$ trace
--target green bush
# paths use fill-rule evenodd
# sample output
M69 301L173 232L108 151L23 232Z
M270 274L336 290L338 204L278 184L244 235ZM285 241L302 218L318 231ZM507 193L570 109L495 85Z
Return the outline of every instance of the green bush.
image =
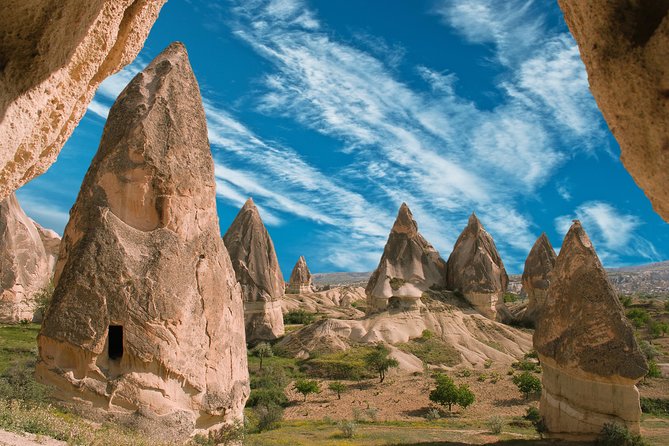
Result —
M192 443L198 446L213 446L224 445L222 446L236 445L240 444L244 438L245 434L245 429L244 425L241 420L225 426L218 430L209 432L206 436L201 434L193 436Z
M642 397L640 400L642 412L657 416L669 416L669 399L653 398L648 398Z
M399 362L395 359L389 357L389 350L383 344L378 344L373 350L364 356L364 361L368 369L375 371L378 375L380 384L384 381L387 371L391 368L399 367Z
M320 393L320 387L318 382L314 380L299 379L294 383L294 388L297 392L302 394L304 397L304 401L306 401L309 394L314 393Z
M446 375L440 374L435 376L436 388L431 391L429 395L429 399L434 402L443 406L447 406L449 411L451 411L453 405L458 405L465 409L474 402L475 398L468 386L464 385L457 387L451 378Z
M486 424L491 433L496 435L501 433L503 429L503 423L502 419L498 416L494 416L490 418L489 418Z
M504 294L503 299L505 303L512 303L517 302L519 298L518 295L513 293L508 292Z
M49 281L44 287L34 294L34 300L35 304L34 309L35 315L37 320L43 320L47 313L51 303L55 287L54 286L53 281Z
M265 367L262 371L252 377L250 382L251 392L246 404L247 407L252 407L271 404L279 406L284 406L288 404L288 400L285 394L284 390L289 381L283 368Z
M527 353L524 355L524 359L538 359L538 352L535 350L531 350L531 351Z
M299 324L306 325L310 324L316 320L316 314L308 312L302 309L292 310L287 313L283 316L284 320L284 324Z
M261 432L277 428L283 418L283 413L284 409L280 406L273 404L263 404L255 407L254 406L253 413L256 419L256 427L257 431Z
M461 361L461 354L451 344L436 336L430 330L424 330L420 338L416 338L404 343L398 344L397 347L401 350L414 355L427 364L453 366L458 365Z
M31 359L12 362L0 375L0 399L9 400L17 400L27 402L40 403L45 402L48 398L50 393L48 388L36 382L33 377L36 361Z
M526 409L526 413L524 417L525 419L534 423L540 421L542 417L541 418L540 412L538 408L534 406L530 406Z
M647 324L650 320L650 316L645 309L636 308L629 310L626 314L628 318L636 328L640 328Z
M597 445L602 446L647 446L647 444L639 435L629 432L626 426L614 423L606 423L603 428L598 438Z
M659 352L655 347L654 345L649 342L645 340L644 340L639 343L639 346L642 352L646 358L648 360L652 360L656 358L659 354Z
M434 408L429 408L424 417L427 421L435 421L441 418L441 415L438 409Z
M338 424L339 429L341 433L341 438L354 438L357 430L357 423L353 421L342 420Z
M369 370L365 364L364 357L373 349L369 347L354 347L342 352L326 354L313 358L311 358L301 363L300 367L301 371L311 377L335 380L360 380L374 377L376 374Z
M390 278L389 283L391 287L393 290L397 290L403 286L406 282L404 279L400 278L392 277L394 278Z
M652 360L648 361L648 372L646 376L649 378L660 378L662 377L662 373L660 368L655 360Z
M341 399L341 394L347 391L347 387L342 383L337 381L329 384L328 389L336 393L338 399Z
M513 363L512 366L514 369L522 371L534 372L539 373L541 370L539 365L535 362L524 359L524 360Z
M634 298L630 295L621 295L620 298L620 300L623 306L626 308L631 306L633 299Z
M513 383L517 386L520 391L525 397L527 400L532 394L536 394L541 392L542 388L541 380L530 372L526 371L519 375L515 375L512 379Z

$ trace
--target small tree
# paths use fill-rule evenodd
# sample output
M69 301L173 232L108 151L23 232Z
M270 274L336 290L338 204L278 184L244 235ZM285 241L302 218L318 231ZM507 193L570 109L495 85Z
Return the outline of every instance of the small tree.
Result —
M271 345L265 342L262 342L257 345L251 350L252 355L258 357L260 361L259 369L262 370L263 366L263 359L266 357L272 357L273 353Z
M448 406L449 413L452 409L452 405L459 405L464 408L470 406L475 400L474 394L471 391L466 385L456 386L452 379L448 376L439 373L435 378L436 384L436 388L430 392L429 399L434 402L443 406Z
M294 385L295 390L304 395L304 401L308 400L307 399L307 395L313 393L320 393L320 387L317 381L311 380L298 379Z
M37 321L44 320L45 317L51 304L53 294L55 289L53 281L49 281L46 285L34 294L34 310Z
M512 379L513 383L515 384L526 399L529 399L530 395L535 394L541 392L542 388L541 380L530 372L526 371L521 374L514 376Z
M364 356L364 362L368 368L375 371L379 375L380 383L384 381L387 372L390 368L399 367L399 362L395 359L389 357L389 350L383 345L380 344L375 347L373 351Z
M347 389L345 385L342 383L337 381L329 384L329 389L337 394L338 399L341 399L341 394L345 392Z

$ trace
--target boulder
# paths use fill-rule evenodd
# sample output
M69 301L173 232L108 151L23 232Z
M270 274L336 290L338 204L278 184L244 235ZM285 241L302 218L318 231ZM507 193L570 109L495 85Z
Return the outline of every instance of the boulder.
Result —
M241 293L226 249L220 237L213 165L200 91L183 44L173 42L127 85L112 107L99 146L71 212L56 269L54 298L38 336L39 358L35 374L40 382L54 386L60 399L85 402L111 416L136 418L137 413L163 423L152 432L170 439L177 435L209 430L242 419L249 388Z
M541 312L545 304L546 295L550 282L550 274L555 264L557 256L546 234L542 233L533 246L526 260L522 277L522 286L528 298L527 308L524 314L524 320L531 323L535 323L538 312Z
M84 114L98 86L104 79L132 61L140 50L165 0L3 0L0 4L0 78L0 186L0 200L43 172L56 160L59 152Z
M448 289L462 293L474 308L488 318L497 319L498 311L503 305L503 296L506 291L509 281L504 265L495 245L493 238L484 228L474 213L472 213L465 228L457 240L447 262L446 279Z
M251 343L264 340L272 340L284 335L284 327L281 302L285 292L285 285L272 240L264 225L257 208L250 197L237 215L223 238L230 255L237 280L241 285L244 305L246 332L247 341Z
M13 193L0 202L0 323L16 323L21 321L34 319L36 310L35 293L47 286L52 276L58 252L60 237L53 231L44 229L28 217L21 208L15 194Z
M304 257L300 256L292 271L287 289L287 293L294 294L307 293L311 293L315 291L312 282L312 277Z
M633 432L639 432L640 409L639 394L635 384L647 373L647 364L634 336L634 332L600 262L592 244L579 222L575 221L564 240L553 270L543 309L538 314L533 342L543 368L543 388L540 409L548 432L554 437L591 439L597 436L605 423L613 422L625 425Z
M669 157L669 69L669 0L634 1L624 0L558 0L566 22L579 47L581 57L586 67L591 91L621 149L621 160L636 182L644 190L657 212L669 222Z
M372 312L385 310L390 306L411 308L420 305L420 299L423 293L431 287L443 288L445 284L444 280L446 264L435 249L418 231L418 227L409 208L406 203L402 203L386 244L379 264L371 276L365 289L368 300L368 310Z

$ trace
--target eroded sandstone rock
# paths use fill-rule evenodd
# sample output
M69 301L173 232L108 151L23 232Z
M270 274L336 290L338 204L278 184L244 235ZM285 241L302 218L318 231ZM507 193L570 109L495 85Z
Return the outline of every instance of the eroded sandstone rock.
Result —
M638 390L635 385L647 372L646 361L638 346L631 326L588 237L579 222L575 221L564 240L552 274L544 306L538 314L533 342L543 367L543 390L540 409L548 431L555 436L593 438L599 434L604 424L608 422L623 424L635 432L639 432L640 407Z
M25 320L33 320L36 307L34 295L48 284L51 279L57 256L60 237L53 231L42 228L27 216L21 208L13 192L5 199L0 202L0 323L15 323Z
M495 245L493 238L484 228L476 216L472 214L469 218L468 223L456 242L447 262L446 280L448 289L461 292L477 311L489 318L495 319L499 308L503 303L503 296L508 286L508 277L504 265Z
M419 304L422 293L431 287L443 288L446 264L433 247L418 231L418 227L408 206L402 203L386 244L379 265L372 274L366 287L369 311L382 311L390 306L411 307Z
M237 279L241 285L243 294L247 342L253 342L263 340L272 340L284 334L284 327L281 300L285 292L285 285L272 240L263 223L257 208L250 197L237 215L223 238L230 255Z
M524 320L534 323L536 321L537 315L543 308L545 304L546 294L550 283L550 279L549 275L553 269L557 257L553 248L546 234L542 233L533 246L526 260L522 277L522 285L528 297L528 301L527 308L524 315Z
M60 150L82 117L98 86L104 79L132 61L140 50L165 0L3 0L0 4L0 78L0 185L0 199L4 198L19 187L46 170L55 160Z
M153 430L171 437L175 428L183 433L214 428L240 419L249 391L241 293L226 249L220 237L215 197L214 167L208 141L205 116L199 89L182 43L172 43L127 85L111 109L99 148L86 175L65 231L60 257L57 264L53 302L38 337L40 359L36 371L37 379L55 387L60 398L86 401L113 414L141 414L164 421L164 428Z
M287 289L287 293L293 294L308 293L314 292L314 288L312 282L312 277L304 257L300 256L292 271Z
M622 162L649 198L654 208L665 220L669 221L669 155L669 50L669 0L634 1L624 0L558 0L570 30L578 44L581 56L585 64L592 93L610 128L620 145Z

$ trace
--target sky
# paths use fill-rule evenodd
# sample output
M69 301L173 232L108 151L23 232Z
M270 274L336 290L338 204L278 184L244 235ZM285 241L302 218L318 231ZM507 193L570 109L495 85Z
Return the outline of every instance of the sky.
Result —
M666 259L669 252L669 229L619 161L620 150L589 91L585 69L555 1L497 0L228 0L224 1L168 0L136 61L102 83L81 122L49 171L21 188L17 194L25 211L39 223L62 234L85 173L97 149L110 105L128 82L172 41L184 42L202 92L216 176L218 213L223 234L249 195L253 197L275 245L283 274L288 277L300 254L305 256L312 272L369 271L376 268L400 203L407 202L425 238L447 259L470 214L474 211L495 241L509 273L519 273L536 238L545 231L557 251L573 218L581 219L605 267L643 264Z

